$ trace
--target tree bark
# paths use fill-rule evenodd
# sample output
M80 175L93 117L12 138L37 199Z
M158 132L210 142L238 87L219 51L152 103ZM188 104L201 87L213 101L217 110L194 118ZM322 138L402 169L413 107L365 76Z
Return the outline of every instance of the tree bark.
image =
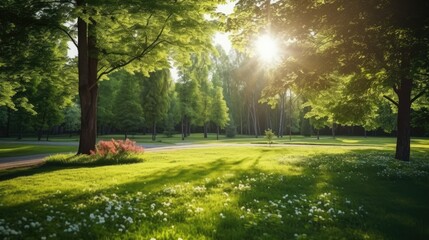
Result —
M280 116L279 117L279 122L278 137L283 137L283 125L284 119L283 121L284 109L285 102L284 95L286 94L282 93L280 96L281 100L280 98L279 112Z
M207 122L205 122L204 125L204 138L207 138Z
M410 161L410 132L411 110L411 100L412 80L407 78L401 79L401 83L400 87L397 91L398 99L398 104L397 127L398 128L397 135L396 149L395 158L403 161Z
M96 116L97 112L97 93L98 95L97 76L98 54L96 44L96 38L95 23L88 25L82 18L78 18L78 54L79 88L79 93L81 108L81 128L78 154L90 154L90 150L94 151L96 142L97 126ZM79 7L85 5L84 0L80 0L76 2Z
M156 141L156 121L153 121L152 128L152 141Z
M50 129L51 131L52 127L48 127L46 135L46 141L49 141Z
M182 141L183 141L185 137L184 126L184 117L182 117L181 128L182 132L181 130L182 134Z
M217 126L217 141L219 138L219 126Z
M292 124L292 93L290 88L289 91L289 139L291 142L292 138L292 130L291 132Z
M6 137L9 138L10 136L10 124L11 120L10 122L11 116L11 110L9 107L7 110L7 116L6 131Z
M251 116L253 117L253 121L254 129L255 138L258 138L258 128L256 112L255 99L255 95L253 92L252 97L252 102L251 109L252 107L252 112Z

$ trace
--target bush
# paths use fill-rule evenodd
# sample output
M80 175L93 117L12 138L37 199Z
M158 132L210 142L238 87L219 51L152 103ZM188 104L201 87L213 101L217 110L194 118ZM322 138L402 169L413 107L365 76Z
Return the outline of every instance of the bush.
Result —
M268 143L270 147L273 142L272 140L275 135L272 131L271 129L267 129L266 131L265 129L265 136L268 142Z
M99 141L97 145L96 146L96 151L91 151L91 155L96 155L107 159L108 158L116 159L118 161L119 159L124 157L129 154L134 153L142 153L144 152L144 148L135 144L137 143L128 139L124 140L126 141L120 140L115 140L113 139L109 141Z
M230 138L234 138L236 136L237 130L236 132L236 127L233 121L231 120L229 124L227 125L225 129L226 135L226 137Z

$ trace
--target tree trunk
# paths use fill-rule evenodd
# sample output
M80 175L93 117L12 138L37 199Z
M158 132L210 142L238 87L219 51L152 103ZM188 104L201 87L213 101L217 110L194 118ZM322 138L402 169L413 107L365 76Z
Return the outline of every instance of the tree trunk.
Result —
M10 127L11 109L9 108L7 108L7 115L6 130L6 136L7 138L11 135L9 134L10 132Z
M280 98L279 112L280 114L279 118L279 122L278 137L283 137L283 125L284 119L283 121L284 109L284 94L283 92L280 96L281 100Z
M335 138L335 131L336 125L334 122L332 125L332 136L334 140Z
M251 113L250 109L250 105L249 105L247 113L248 113L247 116L247 135L251 135L250 126L250 117Z
M38 141L41 141L42 135L42 129L38 129L38 130L37 134L38 132L37 138L38 136Z
M208 122L204 123L204 138L207 138L207 123Z
M182 132L181 130L182 136L182 142L185 138L184 125L184 117L182 117L181 128Z
M97 128L97 97L98 93L97 78L98 53L96 45L95 22L89 25L82 19L78 17L78 59L79 81L79 93L81 108L81 128L78 154L90 154L90 150L95 151ZM76 2L78 6L84 6L84 0L80 0Z
M290 88L289 91L289 139L291 142L292 138L292 130L291 132L292 124L292 93Z
M125 131L124 136L124 140L126 140L128 135L127 132L128 131Z
M152 141L156 141L156 123L154 120L152 127Z
M49 127L48 127L46 135L46 141L49 141L49 138L50 130L53 128Z
M256 114L255 99L254 92L252 95L252 113L254 129L255 138L258 138L258 133L257 118Z
M240 135L243 135L243 121L242 110L240 110Z
M217 126L217 141L219 138L219 126Z
M320 134L319 135L320 129L317 129L317 140L321 139L319 138Z
M412 79L402 78L400 87L397 91L398 99L399 99L398 104L397 127L398 128L397 135L396 149L395 158L399 160L408 161L410 160L410 132L411 110L411 99Z

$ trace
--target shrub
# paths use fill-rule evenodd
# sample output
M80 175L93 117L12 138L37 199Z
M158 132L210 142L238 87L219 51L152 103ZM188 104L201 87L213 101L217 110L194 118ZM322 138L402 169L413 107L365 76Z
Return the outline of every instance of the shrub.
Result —
M101 157L108 158L112 158L117 160L117 162L119 158L124 157L129 154L132 153L142 153L144 152L144 148L135 144L137 143L128 139L124 140L126 141L120 140L115 140L113 139L109 141L99 141L97 145L96 146L96 151L92 151L90 155L97 155Z
M267 129L266 131L265 129L265 136L268 142L268 143L270 147L273 142L272 140L275 135L272 131L271 129Z
M225 127L226 137L230 138L234 138L236 136L237 132L235 122L234 124L233 120L230 120L230 121L226 128Z

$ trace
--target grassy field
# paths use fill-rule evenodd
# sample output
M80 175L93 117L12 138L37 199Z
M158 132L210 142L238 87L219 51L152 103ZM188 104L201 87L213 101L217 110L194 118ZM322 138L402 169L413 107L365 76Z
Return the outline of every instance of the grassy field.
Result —
M20 156L40 154L50 153L73 152L77 150L77 146L62 146L52 145L28 144L24 142L22 143L15 144L5 143L0 143L0 158L3 157L9 157Z
M142 163L102 166L68 163L67 159L78 160L69 155L51 158L49 164L35 169L0 171L0 238L23 239L165 239L429 239L429 151L424 147L414 147L411 163L403 163L392 159L393 152L390 147L361 146L357 147L341 146L279 147L231 147L181 150L160 152L148 152L139 157Z
M77 144L78 139L75 136L70 138L67 136L50 137L49 146L43 144L47 143L43 141L35 143L36 139L29 138L9 144L10 139L0 139L0 157L6 157L30 155L48 153L73 152L77 152L77 146L62 146L59 144L68 143ZM396 142L396 138L388 137L367 137L367 138L355 136L341 136L334 139L330 136L321 136L320 141L314 137L292 136L292 141L286 136L282 138L274 138L274 144L294 144L317 145L352 146L374 146L394 149ZM150 135L129 135L130 139L141 144L173 145L182 144L203 144L226 143L242 144L257 143L267 143L266 139L262 136L258 138L252 137L245 135L239 135L234 138L227 138L221 135L218 141L215 134L209 134L206 140L201 133L195 133L188 137L183 142L180 135L175 135L172 137L165 137L163 134L158 136L157 141L153 142ZM411 141L411 147L415 150L429 150L429 138L413 138ZM123 139L123 135L103 135L97 139L100 140Z

